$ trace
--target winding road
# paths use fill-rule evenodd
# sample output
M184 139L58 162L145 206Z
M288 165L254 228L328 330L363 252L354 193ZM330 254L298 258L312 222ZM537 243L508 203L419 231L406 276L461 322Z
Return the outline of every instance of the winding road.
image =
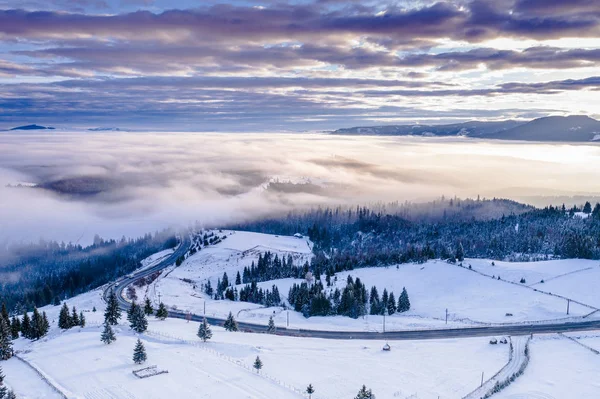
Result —
M276 335L333 339L362 339L385 340L414 340L476 337L502 335L517 336L522 335L579 331L600 330L600 320L588 320L590 321L535 324L523 324L477 327L417 330L389 331L384 332L348 331L327 331L317 330L277 328ZM104 293L105 301L112 290L116 293L121 308L126 311L130 305L124 298L122 294L124 289L130 284L141 278L173 265L180 256L185 255L191 243L189 238L185 237L177 249L169 256L152 267L121 278L107 287ZM267 331L268 326L244 322L237 322L241 331L263 333ZM185 319L189 316L185 313L169 310L169 318ZM205 317L210 324L222 326L225 320L213 317ZM202 321L203 315L191 314L191 321Z

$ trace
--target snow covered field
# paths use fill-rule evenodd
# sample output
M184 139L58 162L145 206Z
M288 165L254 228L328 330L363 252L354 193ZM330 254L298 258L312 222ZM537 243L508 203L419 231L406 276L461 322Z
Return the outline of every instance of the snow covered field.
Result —
M600 356L595 354L571 341L556 335L548 335L546 336L535 336L530 343L531 360L523 375L501 392L493 396L493 398L504 399L557 399L580 398L598 398L600 391L600 382L598 378L598 371L600 367Z
M477 259L466 259L462 267L437 260L430 261L424 264L405 264L383 268L367 268L339 273L332 289L344 287L348 275L360 278L369 288L375 284L381 296L384 288L394 293L397 299L404 286L408 291L412 306L409 312L386 317L386 330L420 329L525 322L537 322L585 316L595 309L571 302L569 315L566 314L568 300L540 292L535 289L546 291L554 284L566 283L565 292L570 295L583 275L600 268L597 261L573 260L511 263ZM305 318L299 313L276 308L264 308L260 305L244 302L216 301L203 293L203 286L210 279L213 288L226 271L230 281L234 281L236 273L257 260L260 253L270 251L282 257L291 254L297 266L311 259L311 243L305 239L246 232L223 231L219 236L226 235L226 239L216 245L205 248L189 258L179 267L165 272L147 291L153 301L158 302L159 292L164 303L179 309L201 315L206 306L206 315L224 317L231 311L239 320L266 324L271 315L278 326L285 326L289 322L290 327L328 330L383 331L383 316L366 316L357 320L339 316ZM289 278L258 283L264 290L276 284L282 296L287 297L290 286L303 280ZM586 294L578 293L577 298L588 299ZM448 324L446 324L446 309L448 309ZM568 279L576 279L572 285ZM522 277L527 282L520 284ZM595 292L589 287L588 293Z

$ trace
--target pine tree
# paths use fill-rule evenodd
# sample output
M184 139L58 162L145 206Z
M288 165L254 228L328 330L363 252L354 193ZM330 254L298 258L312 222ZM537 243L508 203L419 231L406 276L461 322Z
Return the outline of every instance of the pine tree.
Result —
M199 327L197 335L204 342L212 338L212 332L208 323L206 317L204 317L202 322Z
M396 311L397 308L396 303L395 297L393 292L390 292L388 302L388 313L389 315L393 315Z
M31 320L30 335L28 338L35 340L39 339L45 335L49 328L49 324L45 312L41 315L38 310L35 306L34 308L33 315Z
M13 353L12 340L12 335L10 329L5 320L4 317L0 317L0 360L6 360L12 357Z
M73 327L78 326L79 326L80 322L78 314L76 309L74 305L72 309L71 323Z
M111 290L105 312L104 316L106 321L111 325L118 325L118 320L122 317L118 302L117 297L115 292Z
M105 343L105 344L109 344L116 340L116 337L113 330L111 326L108 322L104 322L104 329L101 335L101 341Z
M80 312L79 317L79 326L81 327L85 327L86 323L86 320L84 315L83 312Z
M31 335L31 322L27 312L25 310L23 317L23 319L21 325L21 332L23 337L26 338L30 339Z
M60 311L58 323L59 328L64 329L68 329L72 327L73 325L72 319L67 305L65 301Z
M11 336L13 340L19 338L19 333L21 329L21 325L19 317L13 316L11 323Z
M236 276L235 283L237 285L241 285L242 283L240 272L238 271Z
M270 316L267 331L267 333L272 334L274 334L276 331L276 327L274 321L273 316Z
M130 324L133 323L133 318L135 313L136 313L138 306L134 299L127 311L127 319Z
M130 320L130 326L134 331L138 333L142 333L146 331L148 326L148 322L146 316L142 310L141 306L137 305L134 308L132 304L133 311Z
M4 379L5 377L3 373L2 367L0 365L0 399L3 399L7 397L8 391L7 387L4 384Z
M97 310L95 306L93 306L92 312L96 312Z
M461 242L459 242L456 249L456 256L455 254L456 259L460 262L464 261L464 250L463 246Z
M10 317L5 303L3 301L1 309L1 316L6 322L9 328L10 328Z
M368 391L365 385L363 385L361 389L359 391L355 399L375 399L375 397L370 389Z
M254 368L257 370L257 374L262 369L263 365L263 364L259 356L257 356L254 362L253 367Z
M146 298L145 301L144 309L144 313L149 316L150 314L151 316L154 312L151 302L149 298Z
M229 312L229 314L223 326L228 331L238 331L238 326L236 321L233 316L231 312Z
M42 323L41 336L45 336L48 333L50 326L45 310L42 314Z
M156 313L156 318L160 319L161 320L165 320L168 316L168 311L165 305L161 302Z
M403 289L398 301L398 306L397 308L398 312L405 312L409 310L410 310L411 304L410 306L410 301L405 287Z
M143 344L139 338L138 337L134 350L133 359L134 363L139 364L143 363L147 360L147 356L144 345Z
M6 399L17 399L17 397L15 393L13 393L15 392L11 390L7 392Z
M315 391L313 386L311 385L313 384L309 384L306 390L306 393L309 394L309 399L313 396L312 395Z

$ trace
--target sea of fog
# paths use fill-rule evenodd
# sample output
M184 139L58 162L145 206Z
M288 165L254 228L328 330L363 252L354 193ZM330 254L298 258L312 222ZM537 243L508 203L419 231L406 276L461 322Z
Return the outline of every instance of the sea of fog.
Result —
M0 132L0 241L50 239L89 243L95 233L107 237L135 236L173 225L185 226L198 221L201 225L211 226L285 212L290 209L330 204L351 204L381 201L426 201L443 195L465 197L500 197L548 201L549 196L600 195L600 145L556 144L491 141L463 138L384 137L352 137L323 134L155 133L37 131L33 132ZM24 185L40 184L50 188L13 187L20 183Z

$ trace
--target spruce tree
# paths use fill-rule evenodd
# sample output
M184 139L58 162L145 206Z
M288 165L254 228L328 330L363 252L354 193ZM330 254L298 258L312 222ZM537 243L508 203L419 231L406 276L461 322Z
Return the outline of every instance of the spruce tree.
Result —
M256 369L257 373L262 369L263 365L263 364L259 356L257 356L252 367Z
M0 399L3 399L7 397L8 391L7 387L4 384L4 379L5 377L3 373L2 367L0 365Z
M0 360L7 360L12 357L13 353L12 339L12 335L10 329L5 320L4 317L0 317Z
M105 312L105 320L111 325L118 325L118 320L122 317L118 302L117 297L115 292L111 290L111 294L109 296L108 301Z
M306 393L309 394L309 399L313 396L312 395L315 391L313 386L311 385L313 384L309 384L306 390Z
M67 306L66 302L65 302L60 310L58 324L59 328L63 329L67 329L72 328L73 324L69 310L68 306Z
M241 285L242 283L240 272L238 271L236 276L235 283L237 285Z
M39 313L37 307L34 307L33 315L31 320L30 335L29 339L35 340L39 339L44 336L47 332L49 328L49 324L44 311L43 315Z
M359 391L355 399L375 399L375 397L370 389L368 391L365 385L363 385L361 389Z
M7 392L6 399L17 399L17 397L15 393L13 393L15 392L11 390Z
M105 344L109 344L116 340L116 337L113 330L111 326L108 322L105 321L104 325L104 329L101 335L101 341L105 343Z
M145 301L144 309L144 313L149 316L150 314L151 316L154 312L151 302L149 298L146 298Z
M460 262L464 261L464 250L463 246L461 242L459 242L456 249L456 256L455 254L456 259Z
M233 316L231 312L229 312L229 314L223 326L228 331L238 331L238 326L236 321Z
M79 326L81 327L85 327L86 323L86 320L84 315L83 312L80 312L79 317Z
M206 317L204 317L202 322L199 326L198 333L197 331L197 336L202 339L203 343L210 339L212 338L212 332L208 323Z
M71 323L73 327L78 326L79 326L80 322L78 314L76 309L74 305L72 309Z
M410 310L410 301L405 287L403 289L398 301L398 306L397 308L398 312L405 312L409 310Z
M27 312L25 310L23 317L23 319L21 325L21 332L23 337L26 338L30 339L31 335L31 322Z
M164 303L160 302L158 309L156 313L156 318L160 319L161 320L165 320L168 316L168 311Z
M273 316L270 316L267 331L267 333L272 334L274 334L276 331L276 327L274 321Z
M144 345L143 344L139 338L138 339L134 348L133 360L135 364L140 364L146 361L147 360L147 356Z
M133 318L135 313L136 313L138 306L134 299L127 311L127 319L130 324L133 323Z
M42 323L41 336L45 336L48 332L50 328L50 325L46 314L45 311L42 314Z
M388 302L388 313L389 315L393 315L396 311L397 307L395 297L393 292L390 292Z
M134 331L138 333L142 333L146 331L148 326L148 322L146 317L140 305L136 305L134 309L132 304L133 312L130 321L130 326Z
M12 339L18 339L19 337L19 333L21 329L21 325L19 317L13 316L11 323L11 331Z

